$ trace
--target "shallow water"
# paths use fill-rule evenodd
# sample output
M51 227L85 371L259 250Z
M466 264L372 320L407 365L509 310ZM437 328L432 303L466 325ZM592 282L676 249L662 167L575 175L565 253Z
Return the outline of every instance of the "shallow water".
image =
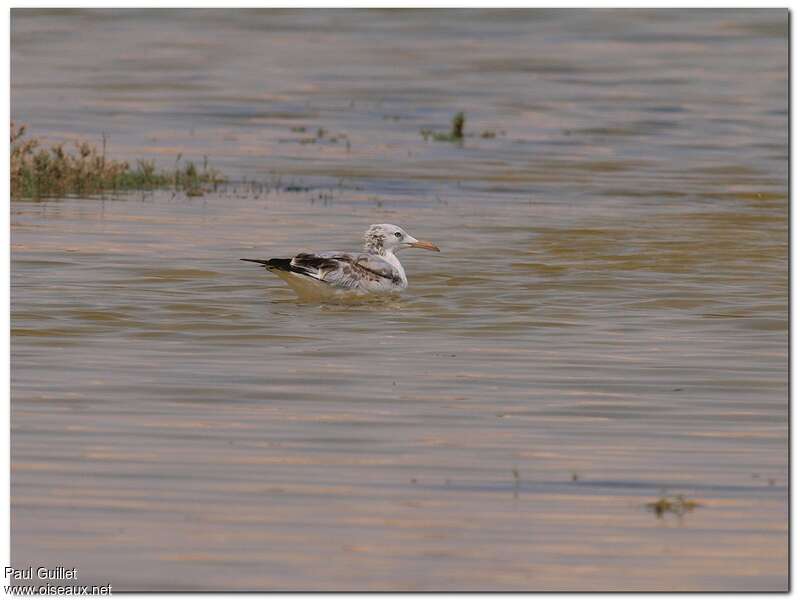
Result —
M12 202L12 558L15 565L77 566L82 583L112 583L115 591L143 589L676 590L776 590L788 587L787 13L783 11L227 12L15 12L12 17L12 116L51 138L108 133L113 156L209 157L229 175L262 183L232 185L198 199L170 192ZM277 278L238 258L280 256L303 249L355 249L367 224L393 222L443 248L441 254L409 250L402 255L411 288L398 300L355 306L300 304ZM464 144L423 141L420 128L443 130L459 108L468 114ZM683 517L655 515L644 506L663 495L683 494L701 505Z

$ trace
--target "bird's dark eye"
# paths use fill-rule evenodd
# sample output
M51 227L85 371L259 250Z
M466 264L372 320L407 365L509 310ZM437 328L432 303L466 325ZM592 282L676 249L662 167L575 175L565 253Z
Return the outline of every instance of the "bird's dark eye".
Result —
M403 235L399 232L397 232L394 234L396 238L401 238L402 236Z

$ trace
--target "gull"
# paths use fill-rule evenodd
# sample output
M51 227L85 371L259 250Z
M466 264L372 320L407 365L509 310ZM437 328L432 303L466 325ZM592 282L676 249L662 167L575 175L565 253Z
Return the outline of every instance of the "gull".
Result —
M365 232L363 250L359 253L330 251L315 253L300 253L291 258L245 259L240 260L257 263L278 276L301 297L336 297L344 295L376 295L399 292L409 287L405 271L396 255L398 251L407 248L419 248L439 252L439 248L431 242L419 240L410 235L400 227L390 224L374 224Z

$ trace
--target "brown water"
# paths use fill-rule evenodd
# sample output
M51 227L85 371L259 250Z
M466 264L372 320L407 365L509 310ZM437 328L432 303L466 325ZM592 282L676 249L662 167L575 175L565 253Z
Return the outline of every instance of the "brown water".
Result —
M787 11L331 11L51 12L15 10L12 16L12 116L50 139L107 134L114 157L209 157L225 173L265 185L236 184L198 199L172 193L12 202L12 558L15 565L75 566L83 583L112 584L115 590L387 590L635 590L779 590L788 587ZM411 289L397 302L356 306L302 304L274 277L237 258L280 256L302 249L353 249L371 222L392 222L441 246L443 253L403 253ZM445 129L456 110L467 112L467 137L462 145L422 140L420 128ZM644 506L664 495L682 494L701 504L689 514L656 516Z

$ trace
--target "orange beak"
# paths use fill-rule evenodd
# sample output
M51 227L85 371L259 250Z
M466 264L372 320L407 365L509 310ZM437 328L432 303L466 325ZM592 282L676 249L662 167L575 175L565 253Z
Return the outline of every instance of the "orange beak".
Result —
M410 247L418 248L433 251L440 252L440 248L431 242L427 241L418 240L410 244L409 243Z

